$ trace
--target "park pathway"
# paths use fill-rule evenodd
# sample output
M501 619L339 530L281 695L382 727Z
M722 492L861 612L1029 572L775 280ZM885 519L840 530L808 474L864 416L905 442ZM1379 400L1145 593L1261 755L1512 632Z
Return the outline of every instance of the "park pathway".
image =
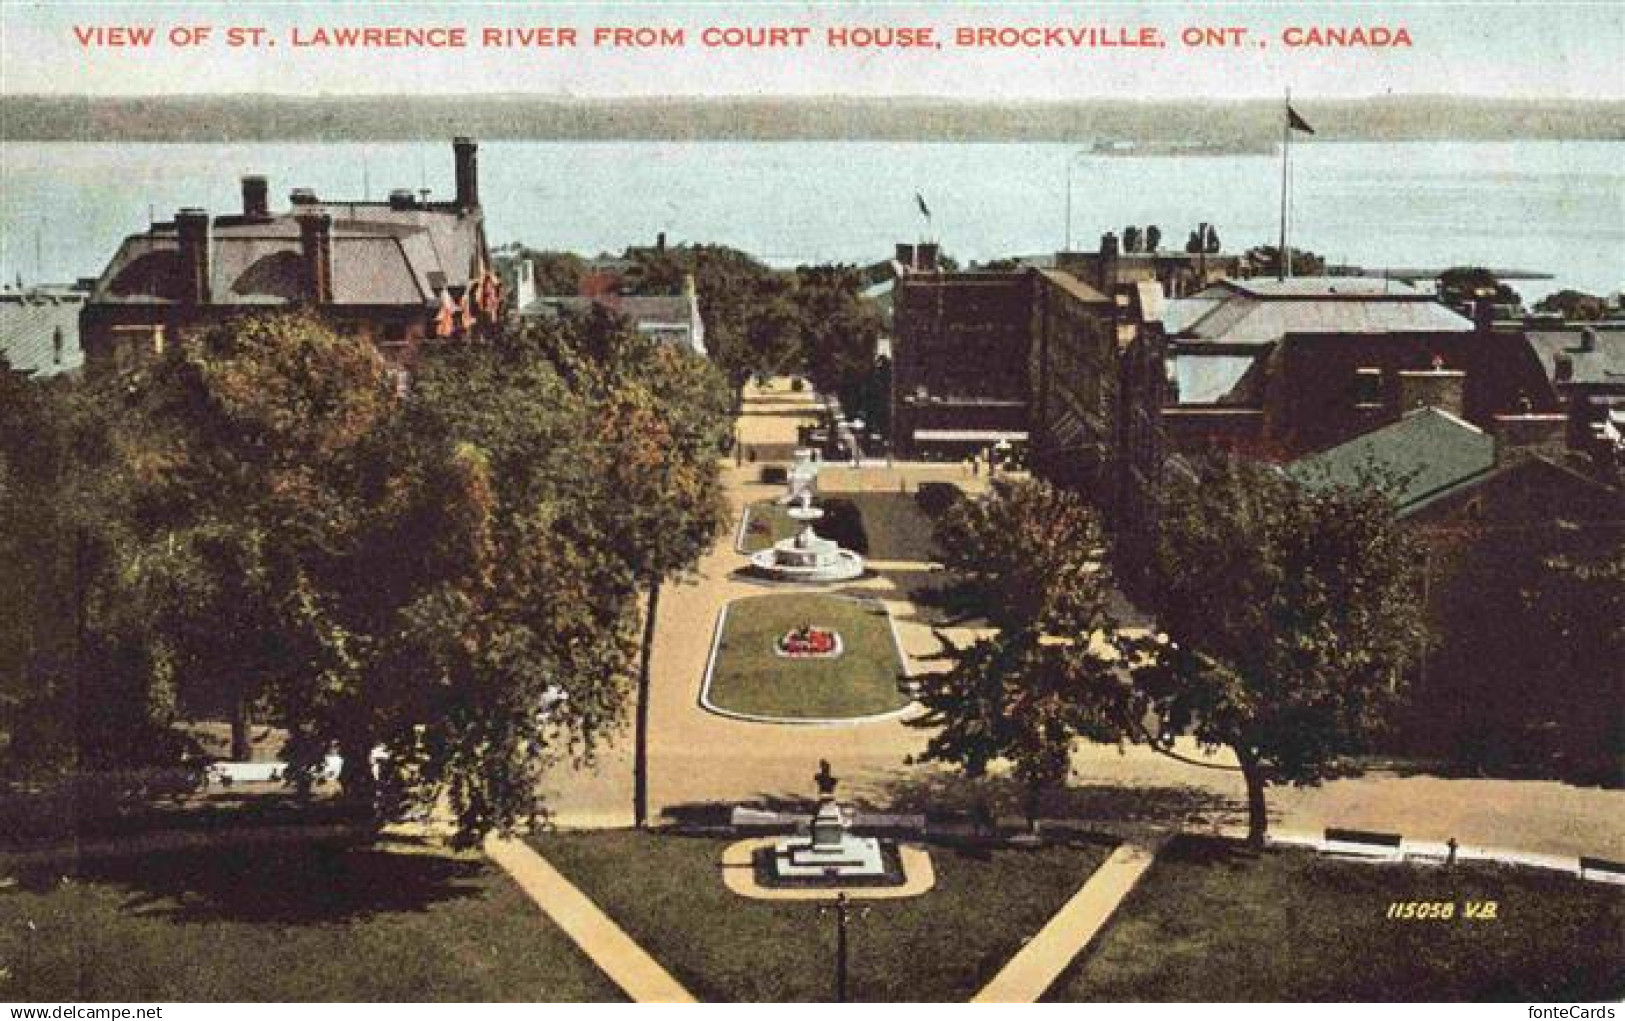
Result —
M1062 908L1042 928L973 999L972 1003L1031 1003L1037 1001L1105 925L1125 897L1149 869L1164 841L1160 839L1130 841L1116 849Z
M635 1002L694 1003L696 999L598 907L531 847L518 839L491 838L485 846L489 857L502 867L551 920L561 928L591 960Z

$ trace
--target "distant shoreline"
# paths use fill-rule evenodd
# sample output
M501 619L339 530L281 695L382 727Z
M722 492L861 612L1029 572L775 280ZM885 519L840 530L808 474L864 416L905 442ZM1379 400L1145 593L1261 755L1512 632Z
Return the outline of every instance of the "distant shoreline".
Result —
M465 134L491 140L610 142L631 141L808 141L1057 143L1086 145L1119 141L1143 150L1120 155L1241 155L1274 152L1280 136L1280 103L1271 101L1132 101L1110 100L986 102L922 99L667 98L595 99L507 96L350 97L224 96L110 97L11 95L0 97L0 139L12 142L412 142ZM1625 101L1518 100L1412 96L1360 100L1294 101L1317 129L1314 141L1380 142L1561 140L1625 141Z

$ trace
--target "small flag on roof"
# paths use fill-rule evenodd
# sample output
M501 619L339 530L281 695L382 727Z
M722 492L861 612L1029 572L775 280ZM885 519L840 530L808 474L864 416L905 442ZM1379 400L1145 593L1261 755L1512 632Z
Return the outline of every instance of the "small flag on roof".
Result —
M916 197L917 204L923 216L930 220L931 212L921 194L917 192Z
M1309 134L1315 134L1314 130L1307 121L1298 114L1288 103L1286 109L1288 120L1288 125L1292 130L1299 131Z

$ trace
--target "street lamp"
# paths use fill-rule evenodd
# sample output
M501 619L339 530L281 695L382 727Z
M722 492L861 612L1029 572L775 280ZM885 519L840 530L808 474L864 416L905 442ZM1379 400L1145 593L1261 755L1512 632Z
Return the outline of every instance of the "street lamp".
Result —
M853 907L846 892L838 893L832 905L821 905L818 910L820 915L832 913L836 916L837 933L835 981L835 998L838 1003L848 1002L848 924L853 916L860 918L867 916L870 910L869 906Z

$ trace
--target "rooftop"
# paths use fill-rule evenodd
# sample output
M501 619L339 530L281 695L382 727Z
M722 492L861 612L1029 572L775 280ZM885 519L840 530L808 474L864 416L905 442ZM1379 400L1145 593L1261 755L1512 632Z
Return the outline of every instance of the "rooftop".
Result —
M263 218L224 216L210 222L210 292L213 305L280 305L299 300L308 293L298 216L323 212L332 217L333 304L341 305L434 305L442 288L462 288L479 275L481 218L477 212L460 212L433 205L401 209L384 202L315 202ZM96 304L168 304L180 298L183 274L177 228L173 222L153 224L146 232L126 239L96 284L90 300Z
M1187 298L1170 300L1164 306L1164 327L1173 338L1231 344L1269 345L1292 333L1471 332L1474 323L1437 302L1433 297L1399 281L1376 278L1338 277L1308 277L1280 279L1223 280Z
M8 289L0 294L0 350L11 368L43 377L74 370L83 364L83 355L79 342L78 318L85 296L84 292L66 288L32 288L24 290Z
M1416 409L1397 422L1372 431L1340 445L1295 461L1286 467L1290 477L1311 488L1360 485L1367 482L1394 487L1391 495L1400 516L1408 515L1490 473L1496 465L1495 440L1471 424L1436 407Z
M1568 326L1556 329L1539 329L1526 331L1526 336L1548 377L1560 385L1608 385L1625 388L1625 324L1600 324L1596 326ZM1559 379L1558 362L1565 357L1570 370L1566 379ZM1589 350L1586 340L1586 331L1590 331Z

